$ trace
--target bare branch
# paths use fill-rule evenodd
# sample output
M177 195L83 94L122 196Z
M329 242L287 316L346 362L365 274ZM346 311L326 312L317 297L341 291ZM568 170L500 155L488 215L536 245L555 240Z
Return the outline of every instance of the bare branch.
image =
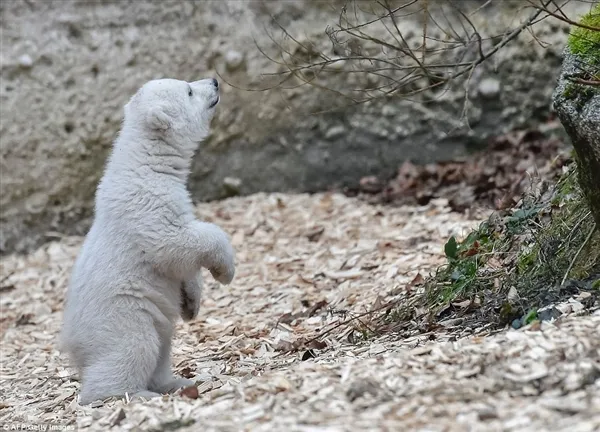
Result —
M530 3L534 4L534 8L535 7L544 12L548 15L553 17L570 25L580 27L588 30L600 32L600 27L597 27L578 22L572 20L566 17L561 8L555 4L554 1L552 0L541 6L536 5L530 0ZM560 14L550 11L547 6L554 3L558 10Z
M580 84L594 86L600 86L600 80L588 80L580 78L570 78L569 80L575 83Z
M477 28L475 14L491 4L490 0L470 11L457 1L432 2L428 0L405 0L398 4L389 0L375 0L370 2L350 1L340 9L336 24L326 27L325 33L331 43L333 55L319 48L320 43L296 37L271 15L272 26L283 34L281 42L266 31L278 55L270 55L260 46L259 51L281 70L261 74L266 78L280 78L274 86L286 89L307 85L333 93L352 105L395 96L407 99L427 91L432 92L427 101L441 97L451 88L448 84L461 77L465 80L465 98L461 118L466 118L468 108L469 84L476 68L489 59L525 31L542 47L548 46L537 37L532 27L537 23L550 17L576 25L564 12L564 6L570 0L527 0L523 9L532 9L518 26L496 35L485 34ZM421 31L415 35L414 29L399 20L410 15L418 17ZM576 78L582 84L597 85L596 75L588 74ZM331 78L345 75L349 80Z

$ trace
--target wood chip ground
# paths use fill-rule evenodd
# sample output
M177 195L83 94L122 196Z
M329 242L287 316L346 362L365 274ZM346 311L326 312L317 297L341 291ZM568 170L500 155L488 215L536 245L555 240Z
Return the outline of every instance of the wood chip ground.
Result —
M419 272L424 276L443 262L443 241L452 235L463 236L480 221L450 212L443 199L424 207L377 207L337 194L295 195L260 194L197 206L199 218L219 223L231 236L237 252L237 274L232 286L220 286L205 273L206 287L201 316L190 324L178 324L173 359L175 371L197 380L198 390L150 401L111 400L90 408L77 405L79 383L55 344L62 317L62 301L72 265L82 238L61 238L26 256L3 257L0 268L1 319L0 424L2 428L53 426L55 430L302 431L553 431L590 432L600 430L600 314L562 317L559 321L491 334L487 329L448 329L437 334L389 335L362 341L353 326L335 326L354 314L365 312L383 302L407 295L407 287ZM333 327L331 331L308 348L296 351L288 349Z

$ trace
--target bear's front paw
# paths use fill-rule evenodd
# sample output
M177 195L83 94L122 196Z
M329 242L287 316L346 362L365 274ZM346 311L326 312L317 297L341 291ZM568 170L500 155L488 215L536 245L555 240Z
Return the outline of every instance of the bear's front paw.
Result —
M217 258L213 267L209 269L213 277L219 282L226 285L232 282L235 275L234 250L228 240L224 240L219 246L220 249L216 255Z
M233 265L231 267L216 269L211 269L210 271L212 276L219 282L225 285L227 285L231 283L234 277L235 273L235 269Z

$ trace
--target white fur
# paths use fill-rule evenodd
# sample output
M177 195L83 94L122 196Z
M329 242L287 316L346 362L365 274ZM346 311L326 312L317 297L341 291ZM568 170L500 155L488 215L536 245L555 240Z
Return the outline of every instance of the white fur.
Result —
M225 233L216 225L196 220L186 184L192 158L200 142L207 137L219 94L215 80L207 79L189 83L171 78L147 82L125 106L124 122L96 194L95 218L74 266L66 299L61 345L78 369L82 383L80 397L81 405L112 396L153 397L189 385L192 381L173 376L170 367L171 339L175 321L182 316L189 321L198 314L202 284L199 272L204 266L220 283L229 284L234 276L234 252Z

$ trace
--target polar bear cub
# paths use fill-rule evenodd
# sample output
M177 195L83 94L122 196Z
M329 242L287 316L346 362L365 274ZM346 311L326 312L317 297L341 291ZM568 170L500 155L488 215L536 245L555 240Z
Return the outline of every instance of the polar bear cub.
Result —
M125 105L123 123L96 193L94 221L75 262L66 296L63 326L60 339L61 349L67 352L79 372L81 382L80 405L113 396L152 397L171 392L194 382L173 375L170 366L171 340L177 318L189 320L197 316L202 287L201 268L207 268L219 283L229 284L235 275L234 252L226 234L216 225L196 220L186 184L192 159L198 146L207 136L219 97L218 81L213 79L188 82L172 79L147 81Z

